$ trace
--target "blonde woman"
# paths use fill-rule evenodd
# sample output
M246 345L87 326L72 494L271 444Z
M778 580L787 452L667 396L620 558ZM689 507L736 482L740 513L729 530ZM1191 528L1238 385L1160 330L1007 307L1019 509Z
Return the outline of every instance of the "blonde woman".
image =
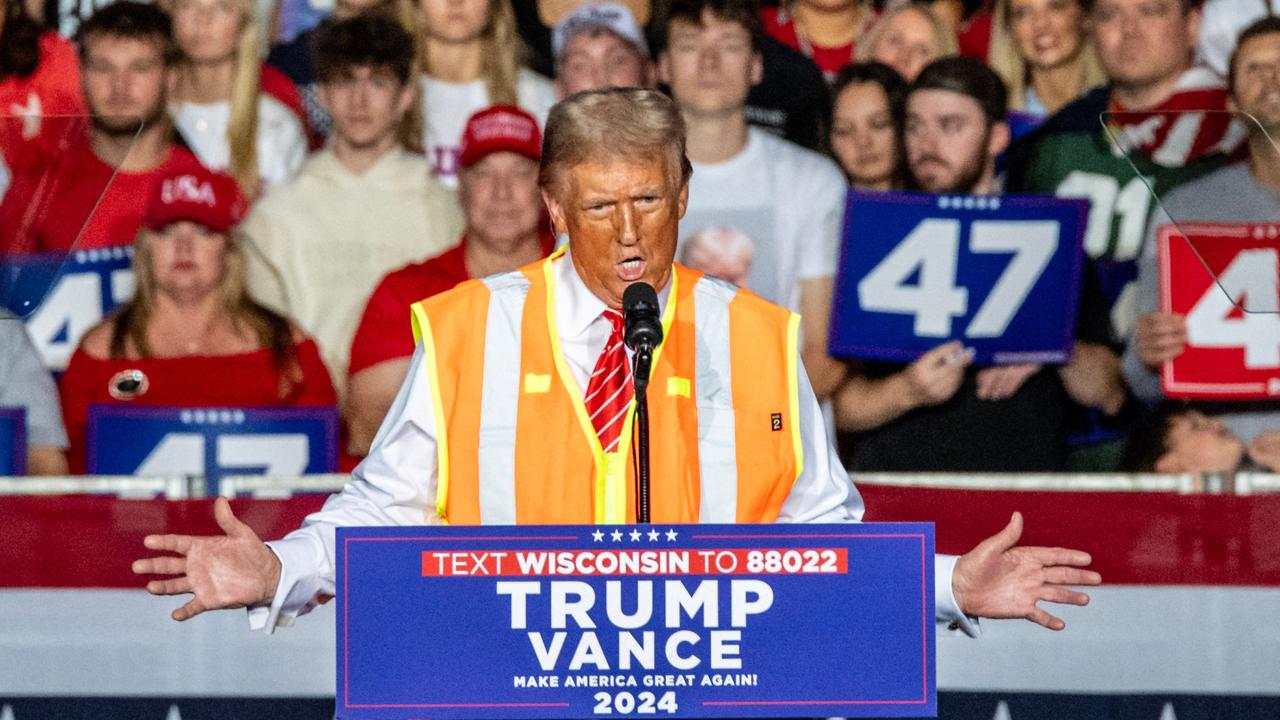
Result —
M1106 78L1085 30L1085 11L1080 0L996 0L989 57L989 63L1004 80L1008 88L1011 109L1042 118L1051 115L1093 87L1105 83Z
M489 105L517 105L531 113L543 123L556 98L551 82L521 66L521 46L509 0L401 0L401 20L415 34L419 65L422 71L421 88L424 128L424 149L436 177L449 187L456 187L462 133L468 117Z
M307 145L304 127L296 114L278 100L260 90L259 31L253 19L252 0L171 0L170 5L175 39L183 55L177 74L171 107L176 126L205 166L231 174L248 197L254 197L294 175L306 157Z
M832 82L837 72L854 60L856 48L877 18L873 5L865 0L786 0L777 7L762 8L761 13L766 33L810 58L822 71L828 82Z
M908 82L912 82L924 67L934 60L958 54L956 34L942 25L929 10L927 6L915 4L902 4L886 12L867 32L862 43L857 46L855 55L859 61L875 60L892 67Z
M86 333L61 379L62 407L70 441L70 464L73 472L83 472L88 405L100 403L190 407L334 406L337 398L317 347L288 320L255 302L245 291L245 260L234 229L244 213L244 202L233 179L198 167L188 172L168 174L157 182L146 210L144 227L134 244L133 268L137 287L133 298L110 317Z

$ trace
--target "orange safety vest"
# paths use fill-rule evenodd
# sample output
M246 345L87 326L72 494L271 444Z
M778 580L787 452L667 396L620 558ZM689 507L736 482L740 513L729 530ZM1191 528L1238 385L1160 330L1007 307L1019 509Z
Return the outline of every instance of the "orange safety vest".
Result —
M520 270L466 283L413 305L413 330L423 345L427 378L434 407L438 451L437 514L451 524L613 524L635 522L634 468L631 459L634 412L628 412L617 452L604 453L583 404L582 391L565 362L555 326L553 262L558 254ZM656 351L649 388L651 520L665 523L774 521L803 467L798 404L798 316L743 290L675 264L663 319L664 341Z

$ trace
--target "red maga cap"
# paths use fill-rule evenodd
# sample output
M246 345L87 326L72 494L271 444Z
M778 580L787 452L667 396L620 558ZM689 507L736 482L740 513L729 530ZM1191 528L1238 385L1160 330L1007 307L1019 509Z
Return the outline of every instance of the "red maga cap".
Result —
M224 234L242 221L247 209L247 203L236 182L229 176L202 168L188 167L161 175L153 187L143 222L146 228L158 232L175 223L186 221L196 223L216 233Z
M472 115L468 121L463 134L459 164L464 168L472 166L494 152L514 152L536 161L541 159L542 138L536 117L517 107L508 105L499 105L482 110Z

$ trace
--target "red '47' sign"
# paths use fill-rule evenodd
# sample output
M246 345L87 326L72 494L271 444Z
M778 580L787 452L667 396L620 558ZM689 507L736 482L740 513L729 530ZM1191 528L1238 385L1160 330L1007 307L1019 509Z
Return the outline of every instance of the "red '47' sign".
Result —
M1276 398L1280 392L1280 224L1236 224L1202 223L1161 226L1157 231L1161 310L1186 316L1188 341L1183 353L1164 365L1160 379L1167 397L1234 399Z

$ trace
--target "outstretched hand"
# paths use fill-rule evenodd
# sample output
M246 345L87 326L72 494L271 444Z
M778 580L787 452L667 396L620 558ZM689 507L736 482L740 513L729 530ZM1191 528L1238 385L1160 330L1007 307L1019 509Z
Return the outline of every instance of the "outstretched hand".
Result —
M1089 553L1066 548L1018 547L1023 525L1022 515L1016 511L1005 528L958 559L953 574L953 591L959 608L967 615L991 618L1024 618L1053 630L1065 629L1065 622L1036 605L1040 600L1082 606L1089 602L1088 594L1068 589L1067 585L1100 585L1101 577L1097 572L1082 569L1092 562Z
M174 620L183 621L208 610L248 607L268 603L272 600L280 575L280 561L251 528L236 518L226 498L217 498L214 507L215 520L226 535L222 536L150 535L143 540L147 549L175 553L179 556L160 556L135 561L132 566L133 573L143 575L172 575L177 577L147 582L146 590L155 595L194 594L190 600L171 614Z

